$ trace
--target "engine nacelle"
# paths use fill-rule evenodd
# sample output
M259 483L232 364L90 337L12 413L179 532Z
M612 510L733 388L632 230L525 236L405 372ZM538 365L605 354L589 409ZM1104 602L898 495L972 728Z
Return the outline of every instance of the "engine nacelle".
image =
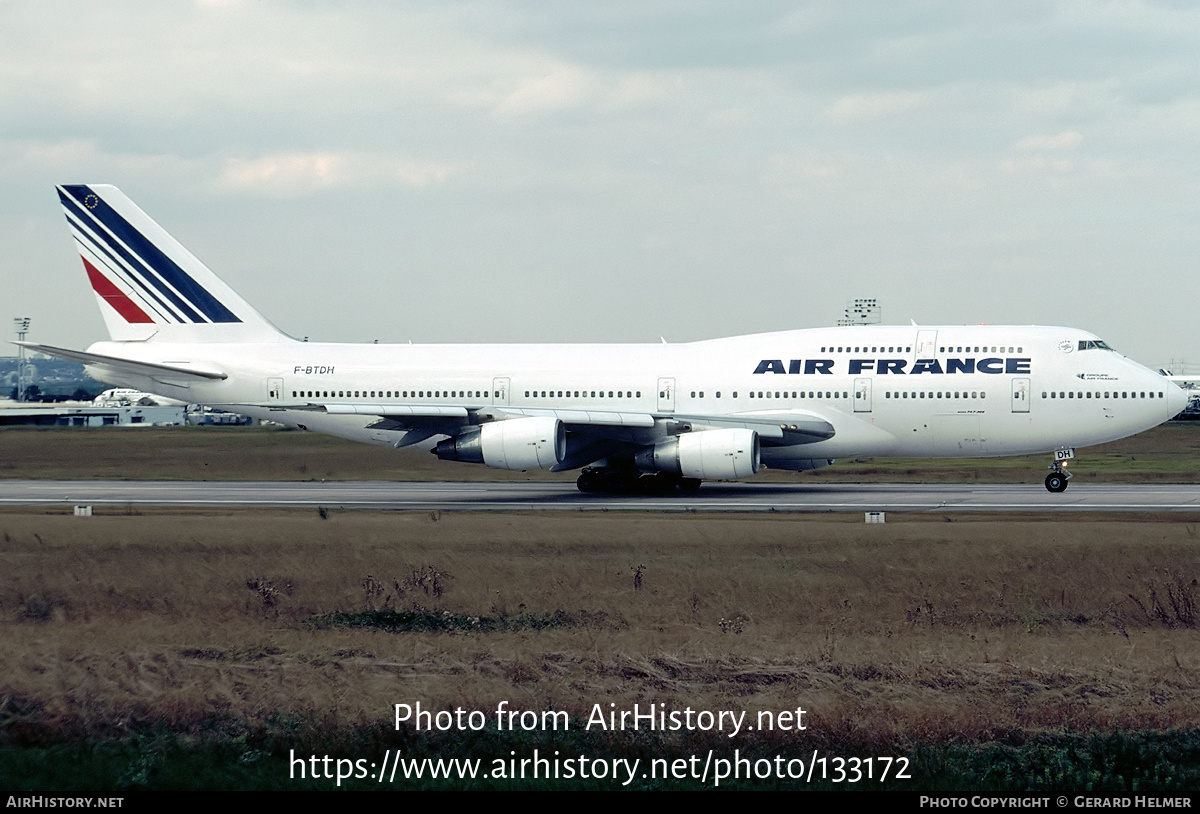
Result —
M702 431L676 436L637 453L634 460L639 468L648 471L661 471L679 474L684 477L713 480L729 480L749 477L758 471L760 464L760 444L757 432L748 429L733 428Z
M561 421L551 417L531 417L488 423L438 443L435 452L440 459L480 463L495 468L515 470L543 469L552 467L562 462L566 452L566 431Z

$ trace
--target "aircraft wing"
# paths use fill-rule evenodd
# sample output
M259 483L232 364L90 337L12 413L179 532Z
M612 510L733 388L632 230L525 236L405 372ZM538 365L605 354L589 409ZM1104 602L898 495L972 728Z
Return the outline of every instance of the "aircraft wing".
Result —
M530 416L547 416L557 418L567 425L604 427L602 426L651 428L656 422L655 416L647 413L636 413L594 410L581 410L513 407L485 407L475 412L482 417L492 417L500 419Z
M184 367L143 362L105 355L67 349L27 342L15 342L13 343L47 355L88 365L105 367L115 371L157 378L168 377L174 381L185 380L195 381L222 380L229 377L222 371L200 367Z
M690 431L709 429L742 428L754 430L767 445L781 446L813 443L834 437L836 429L825 416L815 412L803 410L781 410L714 416L674 416L673 420L691 424Z
M822 415L811 411L787 410L715 416L705 415L656 414L618 411L561 409L494 406L346 404L342 403L269 405L275 409L318 411L333 415L376 416L380 420L370 426L375 429L403 431L396 446L407 446L437 434L452 435L468 425L527 417L552 417L562 422L570 433L623 443L645 444L665 435L719 429L742 428L755 431L765 444L777 446L812 443L833 437L837 433L834 425Z

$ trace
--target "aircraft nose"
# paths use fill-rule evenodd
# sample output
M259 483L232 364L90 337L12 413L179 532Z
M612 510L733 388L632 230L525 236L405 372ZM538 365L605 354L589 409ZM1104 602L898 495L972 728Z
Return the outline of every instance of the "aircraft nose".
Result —
M1188 404L1190 397L1189 392L1180 387L1173 382L1167 382L1167 402L1169 417L1173 417L1182 411Z

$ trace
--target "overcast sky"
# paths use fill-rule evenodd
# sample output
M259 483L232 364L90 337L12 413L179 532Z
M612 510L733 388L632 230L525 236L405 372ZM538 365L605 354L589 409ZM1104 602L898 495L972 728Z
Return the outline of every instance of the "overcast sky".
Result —
M1200 361L1195 318L1200 240L1200 4L1189 2L920 1L568 2L365 2L0 0L0 304L0 318L32 316L34 341L82 348L106 335L52 188L57 183L115 183L287 333L329 341L470 342L676 341L834 324L853 296L880 298L885 322L1061 324L1090 329L1139 362Z

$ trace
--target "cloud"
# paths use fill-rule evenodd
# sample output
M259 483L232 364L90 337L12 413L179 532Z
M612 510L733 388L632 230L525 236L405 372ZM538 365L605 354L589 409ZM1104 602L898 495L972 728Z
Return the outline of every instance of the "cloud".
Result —
M575 66L563 65L539 75L519 79L516 87L505 95L494 111L503 118L579 107L598 93L597 81L591 73Z
M136 178L161 179L165 177L177 178L192 175L199 169L198 162L167 153L145 153L105 150L92 139L71 138L67 139L33 139L0 141L0 167L10 174L32 174L49 176L55 183L111 183Z
M225 162L217 179L217 186L225 189L286 196L305 194L315 190L338 187L361 187L398 185L421 189L441 183L468 170L468 164L373 154L325 151L277 153L250 159L234 158Z
M1077 131L1065 131L1060 133L1049 135L1044 134L1027 136L1015 142L1011 147L1012 151L1025 153L1034 152L1048 152L1070 150L1079 146L1083 141L1083 135Z
M825 115L828 120L845 123L861 122L894 117L914 111L924 105L928 99L928 94L909 91L856 94L845 96L837 100Z

